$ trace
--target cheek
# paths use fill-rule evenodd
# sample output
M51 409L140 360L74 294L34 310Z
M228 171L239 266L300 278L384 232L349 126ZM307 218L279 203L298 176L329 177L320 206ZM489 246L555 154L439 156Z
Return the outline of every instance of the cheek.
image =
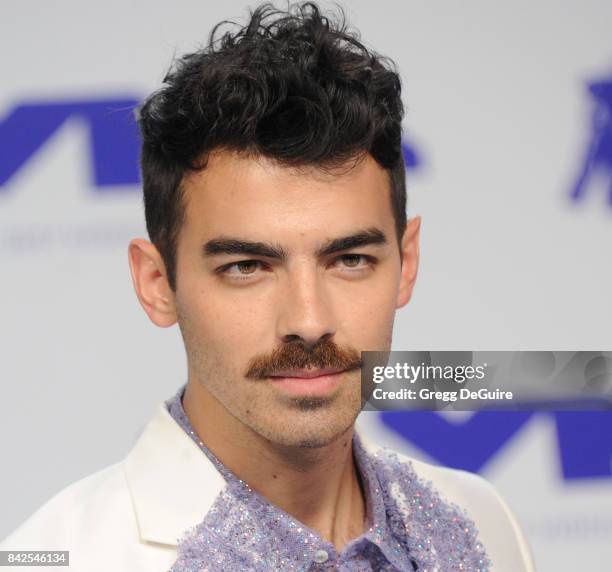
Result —
M182 314L187 317L189 328L195 335L195 343L208 354L214 353L223 360L228 358L233 363L239 363L251 357L254 351L261 351L258 345L270 335L266 328L270 321L270 316L266 305L254 303L254 299L241 295L228 296L227 292L221 293L213 288L202 288L200 292L192 291L187 299L183 298L181 304Z
M395 315L395 304L397 293L397 285L391 275L385 275L357 289L349 290L345 288L336 292L336 306L340 320L347 335L354 339L356 335L365 347L370 341L381 340L381 336L387 336Z

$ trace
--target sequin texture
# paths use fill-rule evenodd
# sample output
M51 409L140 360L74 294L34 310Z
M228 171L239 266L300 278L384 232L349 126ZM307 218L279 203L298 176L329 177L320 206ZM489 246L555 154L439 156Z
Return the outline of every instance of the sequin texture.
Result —
M357 433L353 437L354 456L364 487L366 502L366 529L363 534L349 542L339 554L331 543L256 492L225 467L199 439L187 417L181 403L184 386L166 404L171 415L196 443L225 479L226 485L199 524L186 530L179 541L177 558L169 572L219 572L223 571L282 572L317 572L327 570L346 572L489 572L491 565L473 523L462 509L444 500L431 484L418 477L409 461L402 461L391 451L382 448L371 454L365 450Z

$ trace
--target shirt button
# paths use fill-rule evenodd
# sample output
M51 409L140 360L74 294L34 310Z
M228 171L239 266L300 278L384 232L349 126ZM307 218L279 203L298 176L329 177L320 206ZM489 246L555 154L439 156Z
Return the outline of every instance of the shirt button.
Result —
M314 556L314 560L315 562L320 564L325 562L328 560L329 556L326 550L320 549L315 552Z

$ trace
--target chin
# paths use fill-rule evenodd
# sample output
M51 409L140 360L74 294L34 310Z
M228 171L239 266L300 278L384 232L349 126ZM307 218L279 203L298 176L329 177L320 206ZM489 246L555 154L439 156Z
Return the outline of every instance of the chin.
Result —
M341 419L336 415L331 424L329 420L317 417L309 419L288 419L274 428L270 427L258 432L268 440L280 446L285 447L314 449L328 446L343 436L354 424L357 415L351 415Z
M297 435L289 436L286 435L278 438L270 439L271 440L278 445L285 447L305 449L314 449L326 447L332 443L343 434L339 433L332 436L320 434Z

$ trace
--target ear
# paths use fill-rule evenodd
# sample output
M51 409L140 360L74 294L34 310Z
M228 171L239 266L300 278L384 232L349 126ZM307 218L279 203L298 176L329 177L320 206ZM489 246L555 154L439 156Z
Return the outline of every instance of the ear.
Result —
M144 239L138 238L131 241L128 248L129 263L135 292L141 304L151 321L159 327L170 327L177 321L175 302L175 296L169 285L163 260L157 248L150 242Z
M417 216L409 220L402 239L401 250L402 266L396 308L400 308L406 305L410 300L416 279L418 270L419 258L419 244L421 217Z

